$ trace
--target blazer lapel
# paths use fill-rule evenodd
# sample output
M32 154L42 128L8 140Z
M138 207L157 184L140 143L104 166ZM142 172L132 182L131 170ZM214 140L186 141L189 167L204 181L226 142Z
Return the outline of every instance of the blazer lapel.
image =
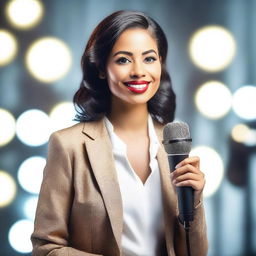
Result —
M83 133L85 133L88 137L85 144L91 166L100 189L110 221L112 228L120 252L121 254L121 239L123 224L123 219L122 200L116 173L112 151L112 146L107 131L103 122L103 120L95 122L85 123Z

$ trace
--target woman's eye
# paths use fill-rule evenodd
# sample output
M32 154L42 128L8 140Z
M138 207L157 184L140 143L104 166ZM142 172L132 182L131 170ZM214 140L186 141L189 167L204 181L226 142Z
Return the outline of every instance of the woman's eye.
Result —
M129 62L130 62L127 58L123 57L119 58L116 60L117 65L118 64L125 64Z
M156 58L154 57L146 57L145 60L145 62L150 63L156 61Z

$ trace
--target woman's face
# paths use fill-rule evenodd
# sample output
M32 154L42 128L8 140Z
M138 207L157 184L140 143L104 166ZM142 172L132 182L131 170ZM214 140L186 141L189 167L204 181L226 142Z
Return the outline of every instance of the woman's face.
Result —
M124 31L117 40L113 47L108 59L106 67L106 77L112 96L112 100L116 100L131 104L145 104L152 98L158 89L160 84L161 70L161 64L156 41L151 35L148 30L139 28L132 28Z

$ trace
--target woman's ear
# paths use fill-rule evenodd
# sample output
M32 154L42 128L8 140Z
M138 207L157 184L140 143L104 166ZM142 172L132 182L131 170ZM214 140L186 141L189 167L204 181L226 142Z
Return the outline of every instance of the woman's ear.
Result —
M99 78L102 79L106 79L106 77L105 72L101 71L99 73Z

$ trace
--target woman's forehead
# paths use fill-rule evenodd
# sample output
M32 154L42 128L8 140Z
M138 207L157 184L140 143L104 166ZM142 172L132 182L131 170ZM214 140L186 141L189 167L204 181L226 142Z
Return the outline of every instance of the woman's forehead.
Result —
M130 28L122 32L116 41L112 49L112 53L116 52L117 51L124 51L139 52L143 52L147 51L151 49L155 50L157 52L158 50L157 43L156 39L152 36L152 34L148 29L136 28Z

